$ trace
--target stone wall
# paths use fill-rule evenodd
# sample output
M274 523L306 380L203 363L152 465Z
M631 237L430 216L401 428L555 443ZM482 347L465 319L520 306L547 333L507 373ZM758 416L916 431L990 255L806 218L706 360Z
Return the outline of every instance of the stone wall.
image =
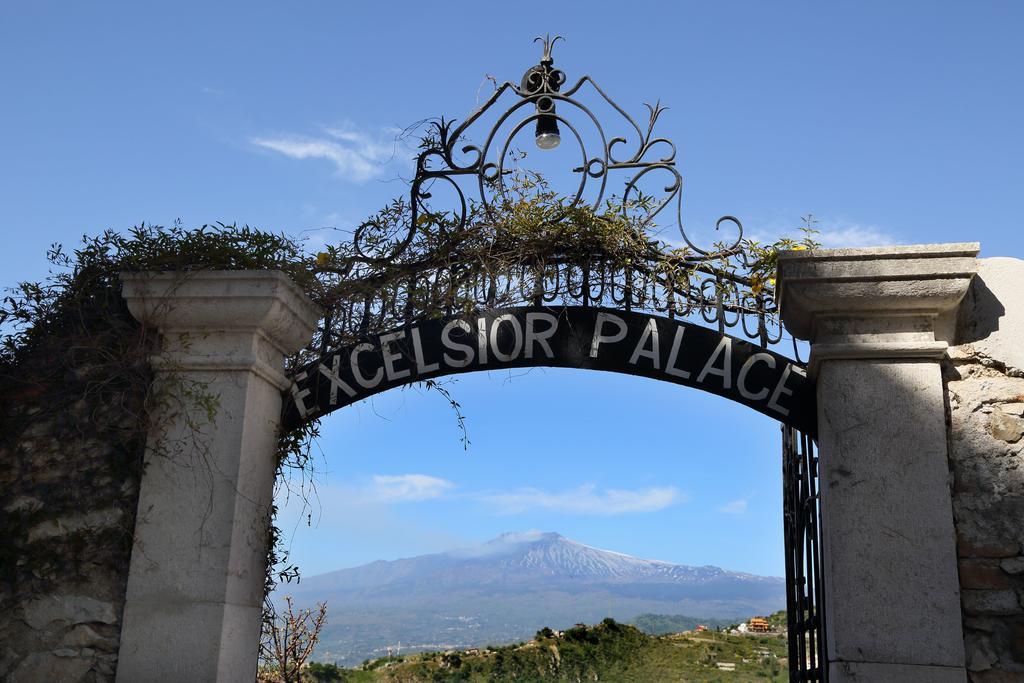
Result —
M75 353L62 345L43 349L18 367L16 376L0 375L4 395L0 410L0 660L0 680L18 683L29 681L113 681L115 671L138 492L139 472L143 443L136 428L143 400L137 388L111 378L111 368L95 357L84 367L76 362Z
M1024 681L1024 437L1024 261L1005 258L981 259L979 273L959 311L954 342L944 369L948 393L949 447L967 661L970 680L978 683Z
M117 661L145 432L139 428L144 393L135 382L112 386L109 378L120 376L99 357L72 363L68 349L57 345L20 368L16 378L0 376L0 585L0 681L113 681ZM971 680L980 683L1024 681L1024 279L1024 260L985 258L955 321L946 321L944 337L952 341L945 370L950 465L967 663Z

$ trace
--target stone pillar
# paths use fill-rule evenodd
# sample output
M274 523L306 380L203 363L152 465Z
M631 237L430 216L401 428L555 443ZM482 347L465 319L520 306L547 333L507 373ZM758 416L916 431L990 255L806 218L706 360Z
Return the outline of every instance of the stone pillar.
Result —
M777 295L784 324L795 337L811 341L809 374L816 382L818 409L823 572L830 681L881 681L963 683L966 677L947 446L945 397L939 365L948 345L936 337L936 323L959 304L975 272L978 243L780 252Z
M121 635L117 680L122 683L173 681L251 681L255 680L278 425L282 403L281 392L289 385L283 373L284 357L310 341L320 312L283 273L268 271L200 271L188 273L123 274L123 294L134 317L161 332L162 353L154 359L156 396L141 487Z

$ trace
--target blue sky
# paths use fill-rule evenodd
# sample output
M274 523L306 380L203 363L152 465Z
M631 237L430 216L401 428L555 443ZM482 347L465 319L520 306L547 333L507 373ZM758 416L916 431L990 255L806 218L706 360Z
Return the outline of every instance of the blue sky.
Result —
M0 224L4 283L43 276L48 244L138 223L235 221L309 237L311 248L347 229L403 190L411 168L393 130L431 116L465 117L489 75L515 81L538 58L532 37L549 31L567 36L554 55L571 80L588 72L629 112L642 116L642 102L659 99L669 107L659 126L679 147L679 168L685 180L684 222L707 227L721 214L735 214L758 236L790 232L804 213L816 214L828 245L980 240L984 255L1021 255L1020 189L1024 184L1022 5L1010 2L712 3L628 3L164 3L97 3L5 2L0 9ZM638 378L557 370L468 376L450 386L467 413L472 447L463 452L451 412L439 397L409 388L336 413L325 421L315 528L304 527L296 508L286 520L295 560L309 573L482 541L506 530L554 529L584 542L646 557L773 574L782 573L778 428L770 420L710 395Z

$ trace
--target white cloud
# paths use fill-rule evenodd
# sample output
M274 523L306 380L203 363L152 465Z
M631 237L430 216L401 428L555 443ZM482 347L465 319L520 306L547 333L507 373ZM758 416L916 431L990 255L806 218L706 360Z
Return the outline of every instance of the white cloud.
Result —
M888 246L900 243L902 237L885 227L845 220L826 219L815 216L817 221L814 227L818 232L812 238L826 248ZM802 224L798 221L769 221L757 224L755 229L746 232L744 236L764 244L769 244L782 237L801 239L803 235L798 228Z
M393 129L382 129L374 134L359 131L347 124L341 127L325 128L325 136L311 136L292 134L273 136L259 136L251 139L251 144L277 152L294 159L324 159L333 163L339 176L347 180L361 182L381 176L390 162L398 156L409 156L396 154L407 147L397 139L397 132Z
M895 236L885 229L878 226L840 221L823 221L818 228L820 232L813 238L827 248L887 246L895 244L899 241Z
M470 545L470 537L454 535L422 515L418 505L386 502L376 496L374 483L369 480L354 482L319 483L314 491L309 489L307 499L297 495L286 496L280 490L275 498L279 511L276 523L284 535L285 547L290 549L292 560L300 564L305 576L363 564L379 559L395 559L412 555L440 552L451 548ZM324 543L324 539L331 539L332 543Z
M420 474L406 474L404 475L375 475L371 478L373 482L368 492L369 497L384 503L413 502L437 498L456 486L453 482L441 478Z
M745 513L749 502L745 499L739 499L737 500L731 501L720 507L717 509L722 513L739 515Z
M502 514L515 514L537 509L573 514L592 515L614 515L657 511L682 501L684 497L673 487L654 487L635 490L614 489L598 490L594 484L586 484L577 488L559 492L549 492L533 488L523 488L508 492L491 493L480 496L481 500L496 507Z

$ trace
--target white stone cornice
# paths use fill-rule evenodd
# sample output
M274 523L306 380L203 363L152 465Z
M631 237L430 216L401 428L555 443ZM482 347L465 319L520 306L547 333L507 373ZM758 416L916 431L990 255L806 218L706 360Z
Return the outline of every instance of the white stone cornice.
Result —
M965 294L977 268L978 243L955 243L869 248L779 252L777 293L781 316L788 330L795 336L819 344L873 345L882 342L894 348L905 342L908 346L935 341L934 330L935 318L957 306Z
M812 347L807 369L808 377L817 378L822 363L829 360L873 359L892 360L940 360L945 356L948 346L947 342L939 341L881 341L877 342L845 343L831 343L817 344Z
M286 391L293 383L282 371L257 356L226 356L222 357L203 355L192 355L188 356L165 354L150 356L151 365L155 370L173 373L185 370L213 373L236 372L251 372L262 378L281 391Z
M157 328L167 338L188 334L192 335L191 344L201 344L203 335L214 333L248 333L256 335L270 344L283 355L291 354L301 348L312 336L321 313L296 284L280 271L192 271L164 273L122 273L123 295L133 316L144 324Z

